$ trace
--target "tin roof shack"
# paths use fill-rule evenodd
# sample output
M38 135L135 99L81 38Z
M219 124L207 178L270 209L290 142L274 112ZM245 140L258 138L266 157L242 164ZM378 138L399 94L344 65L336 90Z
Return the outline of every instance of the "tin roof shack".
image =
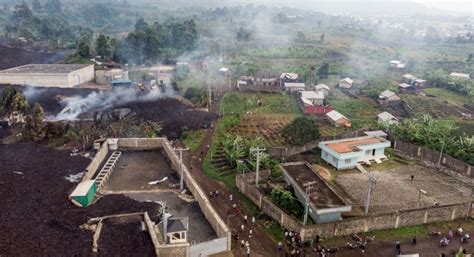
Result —
M404 69L405 67L405 63L401 61L397 60L394 60L390 61L390 66L388 66L392 69Z
M379 113L377 117L378 117L378 123L387 124L389 124L390 125L399 123L399 120L394 116L388 112L384 111L386 112Z
M296 73L282 73L280 76L280 86L284 87L283 86L284 83L288 83L293 82L293 83L298 82L299 78L299 75Z
M295 92L304 91L305 89L305 84L303 83L285 83L284 85L285 91L290 92L290 93Z
M69 88L77 86L90 81L94 80L94 65L82 64L29 64L0 71L0 84L25 85L43 87L56 87Z
M308 162L293 162L291 163L284 163L280 165L285 181L293 187L296 196L302 203L309 203L309 214L316 223L321 223L337 221L342 219L341 213L351 211L352 207L345 202L343 198L338 195L329 185L313 168Z
M345 78L339 81L338 86L340 88L348 89L352 88L354 81L351 79L347 77L348 78Z
M315 91L319 91L323 92L323 93L326 98L329 94L330 93L330 89L327 85L323 84L319 84L315 86Z
M386 91L381 92L378 97L379 97L379 104L383 105L396 102L399 102L401 99L397 94L392 91L388 90L384 90Z
M329 111L331 112L326 113L326 116L329 121L336 126L341 125L347 127L351 127L351 123L349 119L340 113L335 110Z
M417 89L416 87L406 83L402 83L400 84L399 85L399 93L417 93Z
M323 104L325 97L323 92L319 91L302 91L301 90L300 95L304 103L311 102L314 105L323 105ZM306 102L305 101L306 99Z
M374 136L365 136L359 137L319 142L319 147L321 150L321 158L338 170L355 168L358 163L362 163L369 164L373 161L379 163L386 158L384 151L385 147L390 147L391 142L383 138Z

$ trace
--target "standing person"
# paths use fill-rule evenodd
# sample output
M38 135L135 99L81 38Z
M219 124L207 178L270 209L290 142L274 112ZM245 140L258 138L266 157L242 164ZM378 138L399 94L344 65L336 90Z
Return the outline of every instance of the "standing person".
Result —
M320 236L318 235L316 235L316 244L319 244L320 240Z
M212 199L213 195L213 191L210 191L209 195Z
M412 244L414 247L417 243L417 240L416 235L412 240Z
M251 232L253 232L251 228L249 231L249 238L251 238L253 233Z
M244 231L245 227L244 228L244 224L241 224L241 230Z
M411 181L414 181L414 175L411 175Z
M248 249L249 247L249 242L247 241L246 240L245 245Z
M256 220L254 216L253 215L251 221L253 226L254 224L255 226Z
M216 188L215 192L215 196L218 197L219 196L219 192Z
M241 245L242 249L245 245L245 242L242 238Z
M282 242L280 240L278 243L278 251L281 252L283 248Z
M401 253L401 246L399 241L397 241L396 244L396 252L399 256Z
M250 247L247 247L247 257L250 257Z
M244 215L244 222L247 223L248 217L247 215Z
M233 199L233 195L231 193L229 196L229 200L232 201Z

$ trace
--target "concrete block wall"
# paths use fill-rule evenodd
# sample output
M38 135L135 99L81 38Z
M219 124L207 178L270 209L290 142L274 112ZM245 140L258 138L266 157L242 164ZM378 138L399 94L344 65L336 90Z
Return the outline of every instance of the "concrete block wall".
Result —
M102 145L91 162L87 167L86 170L86 174L83 176L82 181L88 180L92 179L97 170L100 169L100 166L107 156L109 151L108 145L106 140Z

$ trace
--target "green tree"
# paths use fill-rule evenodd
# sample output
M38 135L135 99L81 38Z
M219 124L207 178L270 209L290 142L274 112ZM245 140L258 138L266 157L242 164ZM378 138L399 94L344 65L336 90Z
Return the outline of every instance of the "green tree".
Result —
M106 58L110 56L111 52L110 53L110 48L107 37L105 35L101 34L99 34L96 40L96 54L104 58Z
M89 46L86 41L81 41L78 46L78 48L77 52L81 58L86 58L90 57L90 50Z
M42 10L42 6L39 0L33 0L32 4L32 8L34 11L39 12Z
M329 74L329 64L325 62L320 66L320 68L318 70L318 77L321 79L327 79Z
M8 86L4 91L0 102L3 109L6 114L10 114L14 112L18 112L23 113L27 112L29 108L29 105L26 98L22 92L15 88L11 86Z
M302 43L306 41L306 37L304 33L302 31L298 31L296 34L296 36L295 41L298 42Z
M136 32L140 31L145 32L148 30L149 26L147 22L142 18L141 18L137 20L135 24L135 28L134 26L135 32Z
M296 145L301 146L309 142L314 141L319 139L320 135L319 127L313 119L306 117L298 117L290 123L285 126L282 130L282 135L286 142L292 145Z
M290 191L286 190L280 186L277 186L272 189L270 197L271 197L272 201L286 212L292 214L297 217L299 217L303 214L303 210L301 205L299 204Z
M61 12L61 2L58 0L48 0L44 5L44 9L50 14L57 14Z
M12 20L17 22L19 21L26 20L30 20L34 17L32 12L29 7L25 2L23 2L19 5L16 5L12 16Z
M44 121L44 112L42 107L37 103L36 103L33 108L30 114L27 115L25 126L23 130L23 138L26 140L30 140L35 142L39 142L41 141L45 138L46 134L45 126Z
M240 41L245 42L249 41L252 37L252 33L241 26L238 30L236 36L237 40Z

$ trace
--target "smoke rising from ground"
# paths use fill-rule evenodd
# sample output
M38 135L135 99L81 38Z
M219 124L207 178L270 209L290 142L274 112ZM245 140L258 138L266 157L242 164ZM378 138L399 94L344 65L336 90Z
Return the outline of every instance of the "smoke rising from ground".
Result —
M147 91L140 91L130 88L119 88L109 91L105 91L93 92L84 97L80 96L69 97L61 100L61 104L65 106L62 112L56 115L52 120L77 120L79 115L86 112L104 110L119 105L121 105L132 102L145 101L153 101L163 97L172 96L175 92L168 86L164 92L159 89L154 89Z

